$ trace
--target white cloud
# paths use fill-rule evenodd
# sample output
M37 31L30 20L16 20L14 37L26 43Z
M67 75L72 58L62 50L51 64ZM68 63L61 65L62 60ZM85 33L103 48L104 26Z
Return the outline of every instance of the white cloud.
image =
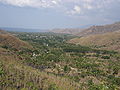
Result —
M61 1L59 0L0 0L0 2L7 4L21 7L25 7L25 6L38 8L42 7L46 8L49 7L53 7L59 3Z
M89 10L94 8L93 7L93 6L89 4L84 4L83 7Z
M82 0L87 3L91 3L95 1L96 0Z
M54 0L52 2L53 4L57 4L58 3Z
M86 12L89 10L89 11L91 10L95 10L105 8L105 6L107 7L114 2L116 2L120 1L120 0L0 0L1 3L7 4L20 7L26 7L41 8L52 8L59 9L56 11L60 11L67 12L67 14L73 14L71 15L80 14ZM59 6L59 8L55 8L58 6Z
M73 10L68 11L67 13L70 14L74 15L75 14L80 14L82 11L80 7L81 6L75 5L73 9Z
M120 0L114 0L116 1L112 0L96 0L98 1L94 0L0 0L0 2L7 4L13 5L16 6L25 7L23 6L36 7L36 8L39 7L37 8L44 7L53 7L59 4L60 5L62 6L64 3L64 6L66 2L68 5L68 3L72 4L76 3L75 4L77 3L78 5L81 4L79 5L88 4L86 5L89 9L91 7L90 4L99 5L97 4L101 5L110 3L120 1Z
M81 13L81 9L80 6L75 5L74 8L74 12L77 13Z

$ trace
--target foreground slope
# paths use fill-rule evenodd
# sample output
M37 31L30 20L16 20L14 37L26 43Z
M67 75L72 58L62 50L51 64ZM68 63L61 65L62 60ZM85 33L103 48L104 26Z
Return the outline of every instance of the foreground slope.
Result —
M27 58L27 60L30 60L31 56L30 58L32 52L28 53L28 52L33 50L32 46L27 43L28 42L23 41L12 35L6 32L2 31L1 30L0 37L0 46L1 44L0 51L0 89L3 90L78 90L79 86L78 84L71 80L63 77L58 76L45 72L44 72L40 70L30 66L25 63ZM26 56L19 55L24 53Z
M120 31L116 31L118 32L111 32L103 34L90 35L85 37L71 39L69 42L70 43L78 44L86 46L89 46L97 48L105 49L109 50L113 50L120 51Z
M5 55L0 55L0 89L5 90L78 90L78 85L70 80L65 78L60 77L50 74L48 74L44 72L42 72L36 69L26 65L22 63L19 59L15 58L17 56L11 55L9 55L5 56L7 55L3 56Z

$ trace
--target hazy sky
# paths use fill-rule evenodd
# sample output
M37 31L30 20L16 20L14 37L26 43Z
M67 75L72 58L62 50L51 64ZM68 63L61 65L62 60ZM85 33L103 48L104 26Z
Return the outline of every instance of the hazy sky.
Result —
M12 27L31 28L49 29L56 28L79 28L83 26L97 24L103 24L112 23L118 21L120 21L120 0L0 0L0 27Z

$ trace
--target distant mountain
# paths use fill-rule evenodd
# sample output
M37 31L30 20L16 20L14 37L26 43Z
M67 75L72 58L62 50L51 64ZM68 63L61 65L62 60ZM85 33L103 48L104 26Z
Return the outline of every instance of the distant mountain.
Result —
M68 29L56 29L49 31L52 32L57 33L70 34L76 35L78 33L82 32L83 29L78 29L80 28L75 29L71 29L67 28Z
M93 26L86 29L82 30L83 31L79 33L79 32L75 35L80 36L84 36L96 34L103 34L108 32L112 32L120 30L120 22L115 22L117 23L107 25L97 26Z
M7 31L11 31L24 32L47 32L49 30L45 29L31 29L19 28L14 28L4 27L0 27L0 29L6 30Z
M109 32L112 32L120 30L120 22L115 22L117 23L112 24L97 26L95 25L85 29L75 28L77 29L68 29L70 28L66 29L57 29L51 30L51 32L58 33L72 34L75 35L80 36L84 36L96 34L101 34Z

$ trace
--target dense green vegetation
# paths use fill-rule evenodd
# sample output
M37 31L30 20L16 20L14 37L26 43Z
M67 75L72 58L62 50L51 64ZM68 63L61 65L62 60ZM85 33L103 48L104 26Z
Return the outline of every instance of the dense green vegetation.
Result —
M32 49L27 48L23 50L15 51L13 48L13 52L23 61L21 62L28 66L39 70L48 74L51 74L60 77L66 78L71 80L79 85L79 89L82 90L119 90L120 88L120 53L114 51L98 50L83 46L66 43L66 41L74 37L74 36L62 34L46 33L22 33L12 32L12 34L13 34L22 40L29 42L33 47ZM54 83L48 86L47 89L49 90L59 90L59 88ZM4 70L3 69L2 64L0 64L0 75L4 74ZM1 47L10 50L12 50L7 47ZM29 85L33 85L31 87L35 85L31 83L27 84ZM38 88L34 90L39 90Z

